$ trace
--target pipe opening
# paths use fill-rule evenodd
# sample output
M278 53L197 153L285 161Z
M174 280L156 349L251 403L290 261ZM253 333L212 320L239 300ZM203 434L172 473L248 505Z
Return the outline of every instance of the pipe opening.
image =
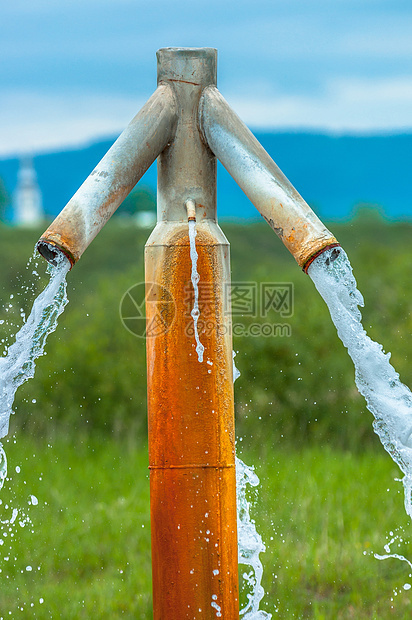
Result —
M185 201L185 206L187 213L188 217L188 221L196 221L196 203L193 199L189 199Z
M70 269L74 264L74 259L66 252L62 249L52 244L41 239L37 242L36 249L45 260L54 266L57 266L60 257L63 255L70 261L71 266Z
M309 258L303 266L302 269L305 273L308 273L308 268L316 258L320 255L325 251L329 249L334 248L334 249L331 255L328 259L328 264L333 261L339 256L341 247L339 243L332 243L334 244L329 244L322 248L311 256Z
M335 247L332 251L330 257L327 258L325 262L326 264L327 265L328 265L336 260L340 253L340 251L338 247Z

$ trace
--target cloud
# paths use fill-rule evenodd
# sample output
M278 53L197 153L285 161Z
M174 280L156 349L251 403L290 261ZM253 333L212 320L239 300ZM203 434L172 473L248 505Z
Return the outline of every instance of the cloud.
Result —
M331 80L320 92L294 95L282 94L270 98L228 97L229 101L246 123L255 128L296 129L305 129L325 131L365 133L385 131L397 131L410 130L412 126L412 75L410 76L381 79L371 78L366 79L342 78Z
M368 133L376 131L410 131L412 127L412 76L381 79L361 79L345 78L333 79L318 92L303 94L266 93L263 97L238 93L224 93L229 102L242 119L252 128L282 130L291 129L359 133ZM57 93L15 90L6 93L3 97L0 119L0 156L30 152L48 151L77 145L120 133L144 103L144 99L79 92Z
M73 147L83 143L120 133L145 102L131 98L70 92L72 93L58 94L20 90L13 90L2 95L2 113L0 117L0 156L4 157L18 154L57 150L63 147Z
M219 48L219 88L250 126L258 128L301 128L325 131L394 131L412 128L412 76L410 62L412 51L412 4L403 0L255 0L211 0L202 6L189 0L158 0L156 4L141 0L73 0L69 3L46 0L14 0L1 8L3 32L0 42L0 55L4 61L0 67L0 156L16 152L58 149L119 132L155 88L156 73L155 50L164 45L205 45Z

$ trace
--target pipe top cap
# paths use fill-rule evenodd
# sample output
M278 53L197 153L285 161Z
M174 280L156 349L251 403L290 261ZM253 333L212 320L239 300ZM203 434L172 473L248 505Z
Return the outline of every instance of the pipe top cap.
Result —
M169 81L186 82L195 85L205 87L209 85L216 85L217 73L217 50L214 48L171 48L162 48L157 51L158 84L163 81Z

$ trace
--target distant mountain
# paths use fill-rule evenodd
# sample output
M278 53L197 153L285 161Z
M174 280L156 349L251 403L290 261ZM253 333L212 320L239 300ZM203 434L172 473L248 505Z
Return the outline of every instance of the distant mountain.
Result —
M355 206L361 203L379 204L389 219L412 219L411 167L410 158L412 151L412 134L369 136L339 136L304 133L256 133L256 136L299 192L321 217L327 220L338 220L350 217ZM114 141L113 138L74 150L38 155L33 158L43 196L44 208L48 215L55 217L92 170ZM221 166L218 168L218 214L220 218L228 217L246 219L260 217L253 206ZM0 173L10 194L15 188L19 163L17 159L0 160ZM156 189L156 166L152 165L139 183Z

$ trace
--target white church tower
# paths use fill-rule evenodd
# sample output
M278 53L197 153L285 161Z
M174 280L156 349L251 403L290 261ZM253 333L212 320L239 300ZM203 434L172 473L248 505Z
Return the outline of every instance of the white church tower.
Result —
M44 215L42 205L42 198L40 189L37 182L37 176L34 168L32 159L28 157L20 160L20 166L18 174L18 180L16 189L14 195L13 205L14 209L14 222L16 225L29 227L39 225L44 219Z

